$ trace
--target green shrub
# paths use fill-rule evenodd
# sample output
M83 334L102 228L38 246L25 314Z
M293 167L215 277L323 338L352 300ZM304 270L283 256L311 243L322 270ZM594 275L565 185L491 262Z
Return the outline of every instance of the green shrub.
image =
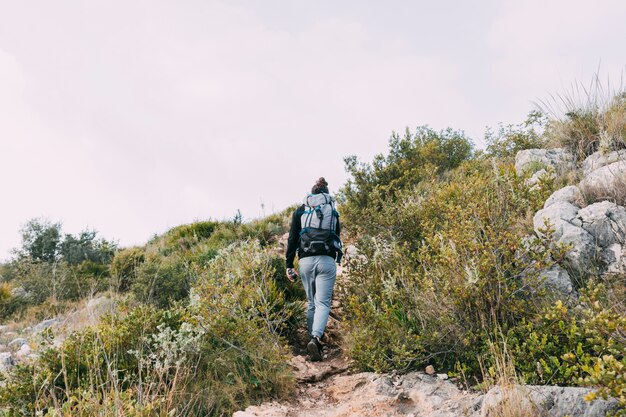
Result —
M389 151L388 155L378 154L371 164L362 164L353 156L345 159L346 169L351 177L341 190L339 198L342 203L342 215L346 224L350 224L351 229L357 233L370 233L361 223L360 219L375 216L377 212L395 200L398 193L414 187L424 180L443 173L458 166L472 156L472 144L462 133L448 129L438 133L425 126L421 126L413 134L407 129L403 138L394 132L389 141Z
M620 401L622 406L626 406L623 395L626 389L626 379L624 373L626 363L626 316L607 300L607 292L605 286L591 281L588 286L581 291L580 304L575 308L570 308L559 301L535 317L528 318L509 330L507 337L517 370L526 382L535 384L564 385L582 384L600 387L597 395L604 397L613 396ZM589 399L597 397L593 395Z
M163 308L170 306L173 302L183 300L188 297L191 286L196 279L197 275L196 266L181 254L173 254L166 257L153 254L149 254L137 269L135 281L130 287L137 300Z
M33 364L16 366L0 387L0 407L4 407L8 416L89 416L94 414L116 416L124 410L125 415L147 416L158 415L202 416L226 416L251 403L286 395L294 385L285 356L286 352L275 334L268 331L267 327L234 311L220 311L218 315L209 309L195 308L159 310L147 305L104 318L100 325L72 334L58 349L48 348Z
M515 125L499 126L497 132L486 130L485 139L487 144L486 153L490 156L510 158L515 156L520 150L542 148L544 147L544 140L542 136L542 131L547 121L545 116L541 113L537 111L533 111L528 116L527 120L521 124Z
M111 274L114 280L115 286L117 290L123 292L129 290L136 280L138 273L138 269L145 259L145 253L143 249L138 247L130 247L116 252L111 264Z
M479 355L489 355L489 342L497 327L507 328L525 317L532 317L542 305L541 299L531 295L539 292L529 268L531 262L550 262L546 254L539 254L528 260L518 257L523 235L533 229L525 220L539 208L549 191L529 192L510 164L497 164L490 160L475 160L464 164L439 179L431 179L396 193L395 201L388 201L378 215L359 219L361 229L369 231L358 240L359 256L349 262L350 279L341 289L348 320L348 349L360 368L381 370L402 367L415 368L431 363L440 368L450 370L460 366L469 375L480 376ZM367 344L369 335L377 336Z
M236 316L244 318L260 327L264 327L270 332L276 334L290 334L299 326L302 310L302 291L297 284L287 282L284 276L284 260L262 248L258 241L242 241L221 250L216 258L209 263L206 269L200 276L194 291L194 296L203 311L209 311L211 316L228 317L229 312L234 312Z

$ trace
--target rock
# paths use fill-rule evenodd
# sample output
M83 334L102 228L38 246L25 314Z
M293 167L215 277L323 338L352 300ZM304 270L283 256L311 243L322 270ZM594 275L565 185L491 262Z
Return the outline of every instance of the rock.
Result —
M32 332L36 334L46 329L59 322L60 321L58 318L55 318L51 319L45 320L41 322L34 326Z
M577 298L577 295L575 291L570 277L567 271L557 264L556 264L550 268L539 273L539 280L542 285L558 294L562 299Z
M9 342L8 345L9 347L14 348L18 348L18 349L23 345L27 343L26 339L22 338L16 338Z
M557 240L560 239L564 232L564 228L571 226L580 227L582 223L577 217L579 208L568 202L555 202L555 203L537 212L533 219L534 230L540 237L544 237L546 235L540 230L546 228L546 220L554 229L553 238Z
M623 246L617 243L615 243L604 250L603 255L604 262L607 266L606 273L611 274L626 274L626 245Z
M592 154L587 157L584 161L582 166L583 170L583 175L586 176L597 169L605 166L622 160L626 160L626 149L621 149L623 150L614 151L606 154L599 151Z
M626 208L608 201L597 202L582 209L577 213L582 222L582 228L592 234L596 240L597 245L605 249L615 243L623 243L626 238Z
M560 417L564 416L577 417L588 417L603 416L616 407L616 401L597 400L592 402L585 401L584 396L591 392L589 388L546 386L514 386L506 389L496 386L487 392L483 400L481 417L499 417L503 415L508 415L505 410L522 410L528 412L528 415L539 415L549 417Z
M586 175L580 183L579 187L584 194L596 201L608 199L614 199L619 196L623 197L626 192L626 161L622 160L601 167L590 172Z
M15 355L16 357L21 359L25 358L31 354L32 352L32 348L27 344L23 344L18 350Z
M578 216L578 208L572 204L567 202L555 202L555 203L537 212L533 218L534 229L538 236L546 238L545 232L546 222L554 229L552 236L552 240L556 243L563 245L572 245L566 256L572 267L579 271L587 270L596 254L595 238L587 231L582 228L582 221Z
M555 149L531 149L523 150L517 153L515 159L515 168L518 175L534 174L542 169L553 168L558 173L574 166L574 159L572 154L560 147Z
M428 365L425 369L426 374L431 375L435 374L435 369L432 365Z
M554 192L546 201L544 205L544 209L550 206L561 202L568 203L574 206L579 208L584 206L585 204L583 196L580 190L577 186L570 185L560 189Z
M0 334L4 333L6 329L7 331L8 327L7 325L0 325Z
M541 180L545 180L550 179L555 177L555 174L553 172L549 172L544 169L541 169L533 174L530 178L525 181L526 186L530 187L531 190L538 189L540 188L540 184Z
M13 367L15 364L12 354L9 352L1 352L0 355L0 372L5 372Z
M437 374L437 378L441 379L442 380L447 380L449 378L447 374L445 373L439 373L441 374Z

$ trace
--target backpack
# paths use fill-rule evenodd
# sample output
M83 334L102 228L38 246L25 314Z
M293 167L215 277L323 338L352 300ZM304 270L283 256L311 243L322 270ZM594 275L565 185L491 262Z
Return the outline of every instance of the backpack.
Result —
M337 256L338 262L342 257L342 243L336 232L337 223L339 215L334 206L334 199L329 195L325 193L308 195L305 201L305 209L301 217L300 248L301 252L308 255L328 255L333 257Z

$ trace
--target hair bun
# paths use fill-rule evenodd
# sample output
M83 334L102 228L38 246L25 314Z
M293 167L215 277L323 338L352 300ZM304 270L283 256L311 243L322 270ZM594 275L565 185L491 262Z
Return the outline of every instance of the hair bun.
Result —
M312 188L312 194L327 193L329 193L328 187L328 183L325 179L324 177L320 177Z

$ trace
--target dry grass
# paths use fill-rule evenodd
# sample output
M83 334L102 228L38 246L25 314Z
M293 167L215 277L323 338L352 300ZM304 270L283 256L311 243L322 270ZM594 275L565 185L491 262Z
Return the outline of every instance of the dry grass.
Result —
M626 206L626 177L616 175L611 184L611 186L586 186L581 188L585 201L589 204L601 201L610 201L621 206Z
M547 115L549 119L546 131L546 135L549 145L556 147L564 147L568 149L580 160L599 150L605 152L626 148L626 90L622 79L617 87L613 87L608 79L604 83L596 73L588 86L578 82L573 84L570 90L562 94L551 95L549 99L541 101L537 104L541 112Z
M495 396L499 399L494 403L485 403L483 412L485 417L541 417L541 410L531 399L528 390L518 376L514 366L513 360L510 354L505 339L501 333L498 337L502 342L494 342L490 343L490 351L493 363L491 367L487 370L483 370L486 386L495 389Z

